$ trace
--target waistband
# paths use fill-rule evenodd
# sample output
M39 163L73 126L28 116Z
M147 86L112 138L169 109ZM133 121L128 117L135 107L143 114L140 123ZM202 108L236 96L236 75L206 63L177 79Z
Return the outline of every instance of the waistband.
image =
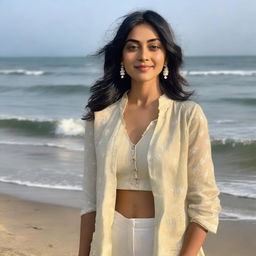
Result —
M117 220L118 223L126 225L132 227L153 227L155 224L155 218L128 218L123 215L117 211L115 209L114 216L114 222L116 222Z

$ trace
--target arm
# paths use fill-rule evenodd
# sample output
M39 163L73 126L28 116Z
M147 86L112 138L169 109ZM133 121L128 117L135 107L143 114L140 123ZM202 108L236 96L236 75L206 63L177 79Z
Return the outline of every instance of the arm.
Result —
M206 230L198 224L194 222L190 222L190 223L187 228L184 239L182 248L180 252L180 256L196 256L201 247L204 242L208 231Z
M82 205L80 214L81 216L80 235L79 256L88 256L90 251L90 247L92 239L93 233L95 230L96 203L96 170L97 172L96 163L96 157L94 141L94 127L93 129L94 121L85 121L85 126L84 149L84 167L83 184L83 188Z
M81 256L89 256L90 250L91 249L90 244L91 246L93 232L95 231L95 221L96 211L88 213L87 213L81 216L80 234L79 253L78 255Z
M188 125L189 140L188 159L188 189L187 196L188 208L187 210L190 222L185 235L183 245L180 256L196 256L205 239L207 231L214 233L217 233L218 221L219 221L218 216L221 209L220 202L218 196L220 192L216 184L214 173L214 169L211 152L211 144L208 129L208 122L200 105L196 104L192 112Z

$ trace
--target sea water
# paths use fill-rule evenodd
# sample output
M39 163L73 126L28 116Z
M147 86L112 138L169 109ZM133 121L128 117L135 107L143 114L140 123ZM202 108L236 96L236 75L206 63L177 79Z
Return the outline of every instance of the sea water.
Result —
M83 168L83 143L84 127L81 118L85 111L85 106L89 97L89 88L103 73L103 62L101 58L83 57L32 57L28 58L0 58L0 192L14 195L29 199L74 206L79 207L82 186ZM181 73L188 81L190 86L187 90L195 89L196 93L191 99L199 103L207 116L211 141L216 180L221 193L230 196L222 201L221 219L256 219L256 110L256 57L250 56L216 57L185 57Z

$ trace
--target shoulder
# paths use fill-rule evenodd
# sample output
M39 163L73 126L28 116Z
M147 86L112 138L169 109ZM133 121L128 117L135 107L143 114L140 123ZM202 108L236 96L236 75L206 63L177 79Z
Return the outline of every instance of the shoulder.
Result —
M175 105L174 103L177 112L185 119L187 124L189 125L193 119L194 120L198 119L201 120L205 120L206 122L206 117L204 113L204 111L201 105L198 103L192 100L188 100L184 101L175 101Z
M180 112L185 115L190 115L199 107L200 109L200 105L196 102L192 100L188 100L184 101L174 101L174 107L176 111Z
M103 109L99 111L94 112L95 117L94 120L94 126L96 130L98 130L104 127L112 120L115 120L116 116L118 116L119 106L119 100L109 105ZM111 122L111 126L113 124L115 124L115 122Z
M117 109L119 104L118 104L120 100L117 101L109 105L103 109L99 111L93 112L95 113L95 117L100 118L108 118L113 112L114 111Z

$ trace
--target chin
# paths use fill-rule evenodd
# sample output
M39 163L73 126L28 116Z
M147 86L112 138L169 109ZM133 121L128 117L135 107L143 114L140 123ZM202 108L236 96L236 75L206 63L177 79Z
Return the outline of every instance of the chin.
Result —
M145 82L149 81L156 80L156 77L131 77L131 79L137 82Z

